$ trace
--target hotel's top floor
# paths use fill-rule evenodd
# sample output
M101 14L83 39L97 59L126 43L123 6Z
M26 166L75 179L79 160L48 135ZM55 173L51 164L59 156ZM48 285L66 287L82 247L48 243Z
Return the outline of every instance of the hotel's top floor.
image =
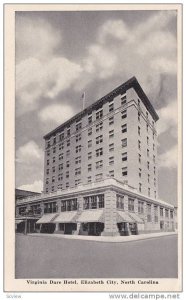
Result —
M56 128L45 135L44 138L46 140L50 139L50 137L62 131L76 121L77 123L84 115L88 114L89 116L93 110L97 110L105 103L110 101L119 95L121 95L125 94L127 90L133 88L141 100L145 107L152 117L152 119L156 122L159 118L151 103L141 87L139 83L135 77L132 77L131 79L119 86L106 95L95 102L62 124Z

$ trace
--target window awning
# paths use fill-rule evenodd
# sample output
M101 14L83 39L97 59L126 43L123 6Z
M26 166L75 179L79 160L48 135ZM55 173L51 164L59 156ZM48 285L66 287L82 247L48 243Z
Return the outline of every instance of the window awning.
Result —
M70 211L66 212L62 212L54 219L52 223L72 223L76 221L77 213L77 211Z
M37 224L52 223L52 222L56 217L57 216L59 215L56 213L48 213L50 214L45 214L36 222Z
M117 223L124 222L134 223L135 222L134 219L133 220L127 212L118 210L117 213Z
M136 214L132 212L130 212L129 215L130 215L132 219L134 219L135 222L139 223L143 223L145 222L141 219L143 218L141 218Z
M20 220L16 219L15 222L15 224L19 224L23 222L24 222L24 220Z
M86 210L82 212L82 213L77 220L77 222L83 223L94 222L104 222L104 217L103 210Z

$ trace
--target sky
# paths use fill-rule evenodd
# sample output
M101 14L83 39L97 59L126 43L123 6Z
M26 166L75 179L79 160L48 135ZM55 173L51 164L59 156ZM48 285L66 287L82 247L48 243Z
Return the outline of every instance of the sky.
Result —
M132 76L136 77L158 114L160 119L157 123L158 135L159 191L159 198L173 204L177 204L177 125L178 121L177 112L177 18L176 11L115 11L27 12L16 12L16 108L15 112L16 118L16 188L42 192L43 186L44 143L43 136L50 131L83 109L81 97L84 90L86 95L86 107L113 89L126 81Z

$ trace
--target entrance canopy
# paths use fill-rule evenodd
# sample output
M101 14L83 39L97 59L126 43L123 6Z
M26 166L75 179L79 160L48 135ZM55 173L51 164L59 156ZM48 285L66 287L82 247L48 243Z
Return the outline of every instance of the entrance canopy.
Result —
M77 222L83 223L94 222L104 222L104 217L103 210L86 210L88 211L83 211L82 213L77 220Z
M135 222L134 219L133 220L127 212L118 210L117 213L117 223L124 222L133 223Z
M45 214L35 223L38 224L52 223L52 222L56 217L58 214L56 213L48 213L50 214Z
M70 211L68 212L63 212L58 215L53 221L52 223L72 223L76 221L77 212L75 211Z
M129 216L130 215L132 219L134 219L135 222L140 223L144 223L144 221L136 214L132 212L133 213L130 212Z
M23 222L25 220L17 220L16 218L15 223L18 224L19 224Z

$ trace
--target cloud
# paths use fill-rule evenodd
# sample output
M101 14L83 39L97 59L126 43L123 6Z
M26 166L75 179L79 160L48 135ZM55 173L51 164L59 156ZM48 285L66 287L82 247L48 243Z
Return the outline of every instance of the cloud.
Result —
M17 188L19 189L29 191L37 192L41 192L43 189L43 184L42 180L37 180L33 182L34 183L22 185Z
M20 146L16 152L16 162L20 164L25 164L27 165L36 163L37 165L39 160L40 161L42 159L43 153L42 149L33 141L30 141L28 142L22 146Z
M111 37L115 39L121 40L130 38L128 26L121 20L108 20L102 25L98 34L98 39L100 43L104 43L109 37Z
M169 131L170 135L171 133L173 137L177 137L177 130L178 118L177 103L176 101L172 101L166 106L158 110L157 111L157 112L159 116L159 120L157 124L157 130L159 135L167 131Z
M71 106L67 105L53 104L55 105L50 105L41 110L38 115L39 115L40 120L43 122L51 122L56 124L60 124L64 122L70 118L74 115L74 112Z
M159 160L158 158L159 163L159 167L162 168L167 168L172 169L177 168L178 160L178 154L177 147L176 145L171 148L171 149L160 155L159 156Z

